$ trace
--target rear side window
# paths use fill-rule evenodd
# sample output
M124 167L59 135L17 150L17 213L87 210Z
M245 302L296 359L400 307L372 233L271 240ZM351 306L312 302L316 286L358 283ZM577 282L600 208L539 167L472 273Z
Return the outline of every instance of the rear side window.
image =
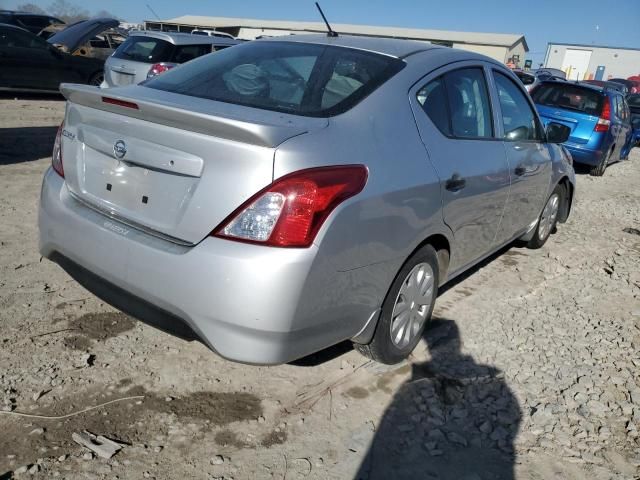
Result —
M341 47L290 42L256 41L222 50L214 55L202 57L178 69L172 70L145 83L145 87L240 105L307 116L332 116L348 110L400 70L405 64L401 60L373 53Z
M493 134L490 105L487 88L482 68L466 68L449 72L429 83L418 92L417 97L425 112L440 131L445 135L457 138L491 138Z
M167 62L170 61L174 50L174 45L164 40L150 37L138 36L130 36L114 53L113 57L121 59L147 63Z
M494 71L494 75L500 104L504 134L504 139L508 141L541 141L541 133L536 116L533 110L521 89L511 79L499 72Z
M532 94L533 101L537 104L565 109L597 116L601 113L603 102L603 96L600 92L573 84L553 83L543 83Z
M182 45L176 46L174 52L173 57L171 61L177 63L185 63L201 56L212 52L212 44L205 44L203 45Z

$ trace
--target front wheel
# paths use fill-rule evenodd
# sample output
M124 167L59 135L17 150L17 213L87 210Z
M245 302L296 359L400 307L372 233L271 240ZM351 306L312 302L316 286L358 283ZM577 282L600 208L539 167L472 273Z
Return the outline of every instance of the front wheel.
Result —
M406 358L413 350L419 341L425 326L431 317L437 295L439 276L437 254L432 245L426 245L420 249L409 258L396 277L383 303L382 309L372 341L366 345L355 344L355 348L364 355L376 361L386 364L396 364Z
M549 237L556 227L558 214L561 202L564 195L564 189L561 185L557 185L548 199L541 213L533 236L527 244L527 248L536 249L540 248L545 244Z

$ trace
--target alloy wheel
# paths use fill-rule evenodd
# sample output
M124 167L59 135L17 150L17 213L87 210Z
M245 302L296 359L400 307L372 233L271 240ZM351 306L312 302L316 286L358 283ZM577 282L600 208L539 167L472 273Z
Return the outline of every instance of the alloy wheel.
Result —
M547 238L551 232L551 230L555 224L559 209L559 195L555 192L549 199L543 210L540 220L540 224L538 230L539 237L542 241Z

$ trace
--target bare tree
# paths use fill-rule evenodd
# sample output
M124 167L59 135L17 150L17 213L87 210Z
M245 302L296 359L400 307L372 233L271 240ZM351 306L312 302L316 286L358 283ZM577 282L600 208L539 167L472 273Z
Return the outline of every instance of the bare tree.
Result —
M94 18L112 18L116 19L121 20L121 19L112 13L108 11L103 9L104 10L100 10L93 15Z
M31 3L25 3L17 5L16 10L19 11L37 14L45 14L45 12L42 8L35 4Z
M52 15L59 18L69 24L88 19L90 16L89 12L81 7L66 0L56 0L49 6L48 10Z

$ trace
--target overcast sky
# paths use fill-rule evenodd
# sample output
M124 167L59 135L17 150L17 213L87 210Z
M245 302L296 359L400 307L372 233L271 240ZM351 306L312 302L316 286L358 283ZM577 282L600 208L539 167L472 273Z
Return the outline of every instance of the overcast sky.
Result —
M530 49L530 55L535 65L544 58L547 42L594 44L640 48L640 0L616 0L610 3L599 0L540 0L532 1L498 0L393 0L320 0L321 4L329 20L334 22L450 30L524 34ZM91 12L105 9L128 21L137 22L155 18L146 5L149 4L162 20L184 15L202 15L270 19L316 21L320 19L311 0L68 0ZM26 1L18 0L0 0L0 8L14 8ZM53 0L30 0L46 10Z

